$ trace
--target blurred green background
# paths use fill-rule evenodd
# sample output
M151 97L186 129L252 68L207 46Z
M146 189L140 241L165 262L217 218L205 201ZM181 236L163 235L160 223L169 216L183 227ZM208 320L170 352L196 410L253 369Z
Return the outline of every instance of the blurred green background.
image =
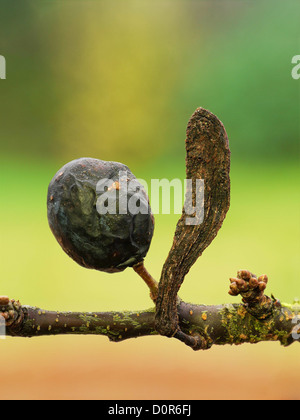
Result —
M300 295L299 278L300 225L299 203L300 82L291 78L292 56L299 54L299 1L179 1L175 0L97 1L30 1L14 2L1 0L0 5L0 52L7 60L7 80L0 80L0 99L1 145L0 168L1 202L0 213L1 293L20 300L24 304L55 310L104 310L141 309L152 306L146 288L132 270L115 275L86 270L78 266L64 254L52 235L47 223L46 200L48 183L59 168L72 159L84 156L126 163L136 176L150 182L151 178L185 178L185 132L187 121L197 107L202 106L213 112L223 121L229 137L232 156L232 192L231 207L220 234L192 269L181 290L181 298L197 303L218 304L238 300L227 295L229 277L242 267L259 274L267 273L270 279L268 291L281 300L292 303ZM0 355L6 360L5 368L13 386L0 388L0 398L181 398L227 398L230 394L226 381L233 380L234 398L268 397L297 398L300 393L293 386L299 379L299 344L283 349L276 343L213 349L209 352L193 354L180 343L159 337L145 338L115 345L100 337L54 337L35 340L9 339L0 342ZM149 271L157 278L170 247L178 215L157 215L155 235L146 262ZM29 383L29 387L15 386L13 379L17 373ZM254 384L250 391L241 385L248 379ZM204 378L204 385L198 382L200 376Z

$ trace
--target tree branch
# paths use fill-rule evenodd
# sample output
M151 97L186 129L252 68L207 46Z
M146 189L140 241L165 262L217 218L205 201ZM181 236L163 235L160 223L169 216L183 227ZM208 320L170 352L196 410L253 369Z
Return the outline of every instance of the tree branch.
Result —
M247 311L245 304L228 304L213 306L209 306L192 304L181 301L178 305L178 313L181 330L187 334L200 335L206 339L209 348L213 345L252 343L264 341L279 341L284 347L300 340L300 317L298 318L299 306L292 306L286 307L281 305L273 299L272 309L269 316L265 319L259 319ZM29 306L23 306L18 302L1 296L0 304L2 320L5 319L7 336L20 337L33 337L66 334L91 334L107 336L111 341L119 342L127 339L158 334L155 328L155 308L142 311L108 312L61 312L49 311Z
M158 290L158 295L156 303L156 328L160 334L169 337L175 337L194 349L203 349L209 345L205 338L198 335L188 334L181 330L177 312L177 299L180 288L190 269L214 239L222 225L229 208L230 198L230 152L228 138L224 125L214 114L203 108L198 108L189 120L186 134L186 179L193 182L186 185L186 198L181 217L177 224L172 246L162 269ZM199 203L197 197L203 193L203 202ZM191 219L188 214L191 210L196 213ZM201 179L205 184L198 183Z

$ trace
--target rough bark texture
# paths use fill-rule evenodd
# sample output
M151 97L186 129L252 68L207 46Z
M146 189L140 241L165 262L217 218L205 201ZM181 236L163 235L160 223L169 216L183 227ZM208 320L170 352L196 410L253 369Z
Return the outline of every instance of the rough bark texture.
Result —
M181 330L187 335L198 334L206 339L209 348L213 345L256 343L263 341L279 341L284 347L300 340L300 319L298 315L299 306L284 307L274 302L271 315L262 321L249 313L244 304L228 304L213 306L198 305L180 302L178 306L178 313ZM97 312L93 313L67 312L54 312L28 306L23 306L18 302L8 300L4 306L0 302L2 313L2 317L6 319L6 336L23 337L33 337L66 334L91 334L107 336L111 341L118 342L132 338L159 334L155 328L155 307L145 311L123 312Z
M199 337L190 337L180 331L177 313L177 295L186 275L195 262L216 236L228 211L230 202L230 153L227 134L223 125L217 117L203 108L198 108L188 122L186 144L186 179L192 179L195 187L197 178L204 180L204 219L202 223L194 226L185 224L187 216L185 208L177 225L172 247L163 268L159 285L159 290L156 305L156 327L160 334L170 337L175 337L194 347L204 348L207 344L206 340ZM196 191L193 187L193 201L195 206L196 198Z

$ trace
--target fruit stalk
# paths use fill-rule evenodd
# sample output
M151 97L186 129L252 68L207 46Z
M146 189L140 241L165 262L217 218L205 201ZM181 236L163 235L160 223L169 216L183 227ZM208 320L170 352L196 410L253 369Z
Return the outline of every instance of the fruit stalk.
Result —
M144 280L150 291L150 297L155 303L158 295L158 283L150 274L145 267L144 263L142 262L133 266L134 271Z

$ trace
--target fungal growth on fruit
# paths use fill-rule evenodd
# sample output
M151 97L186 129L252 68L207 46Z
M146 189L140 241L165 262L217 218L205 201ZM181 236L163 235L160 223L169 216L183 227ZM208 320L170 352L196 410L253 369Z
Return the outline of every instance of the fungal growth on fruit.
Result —
M64 251L81 266L110 273L119 272L125 269L142 263L149 249L154 229L154 220L149 203L148 197L143 187L132 173L127 166L116 162L110 162L89 158L81 158L68 163L59 170L50 182L47 199L48 219L51 230Z

